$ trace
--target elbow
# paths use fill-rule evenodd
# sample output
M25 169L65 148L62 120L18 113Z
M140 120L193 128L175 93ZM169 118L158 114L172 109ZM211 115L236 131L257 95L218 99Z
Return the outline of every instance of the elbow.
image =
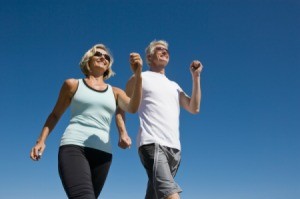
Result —
M189 111L193 114L199 114L200 113L200 109L199 108L197 109L196 109Z
M137 107L133 109L131 113L136 113L138 111L138 107Z
M48 117L48 119L52 120L50 121L55 121L56 122L60 119L60 115L56 114L58 113L53 112L52 111Z
M198 114L200 111L200 103L194 102L191 101L190 104L189 103L186 109L189 111L187 112L190 112L192 114Z
M140 104L140 102L135 103L137 102L133 103L130 103L128 107L127 112L132 113L136 113L138 111Z
M138 111L138 107L130 107L127 111L127 112L132 113L132 114L137 112Z

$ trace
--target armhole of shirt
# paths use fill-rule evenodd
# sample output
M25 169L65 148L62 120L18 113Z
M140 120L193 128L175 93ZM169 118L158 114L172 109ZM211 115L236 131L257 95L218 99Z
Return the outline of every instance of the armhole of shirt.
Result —
M114 88L115 87L111 86L114 97L116 105L117 108L118 106L117 97L115 91L114 92Z
M77 79L77 85L76 89L73 94L71 98L71 103L73 99L78 90L80 82L80 79Z

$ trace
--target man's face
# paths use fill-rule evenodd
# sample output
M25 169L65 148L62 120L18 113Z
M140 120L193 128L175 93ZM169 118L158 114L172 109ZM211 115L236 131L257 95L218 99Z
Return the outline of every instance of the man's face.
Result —
M169 54L168 49L163 45L159 44L155 46L153 54L151 56L151 61L153 66L166 66L168 64L169 60Z

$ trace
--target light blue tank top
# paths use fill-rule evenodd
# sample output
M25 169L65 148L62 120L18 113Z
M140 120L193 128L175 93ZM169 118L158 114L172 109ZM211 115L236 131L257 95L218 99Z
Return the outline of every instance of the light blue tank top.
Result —
M92 148L100 150L108 153L112 153L112 150L110 136L110 127L111 121L116 109L116 102L113 91L112 87L108 85L107 89L103 91L99 91L95 90L87 85L83 79L79 79L78 87L76 92L72 99L70 106L71 110L71 117L70 122L65 131L61 139L60 146L69 144Z

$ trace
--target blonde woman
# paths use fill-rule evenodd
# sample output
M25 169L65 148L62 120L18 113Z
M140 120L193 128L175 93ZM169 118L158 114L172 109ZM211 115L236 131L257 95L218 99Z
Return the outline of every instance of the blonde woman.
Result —
M36 161L40 159L46 147L45 143L47 138L69 105L71 109L71 119L61 139L58 157L59 169L59 174L68 198L75 199L95 199L99 196L105 182L112 160L112 150L110 138L110 127L111 121L117 107L127 112L134 113L138 110L141 98L141 88L142 80L141 76L142 66L142 60L139 54L135 53L130 53L130 63L135 79L132 95L127 96L125 92L119 88L106 84L105 80L111 77L114 73L112 70L113 58L108 48L102 44L97 44L87 51L82 58L80 63L80 67L85 77L81 79L67 79L63 84L57 101L52 111L48 117L37 141L30 154L31 159ZM130 145L130 138L126 139L126 134L121 142L123 146Z

